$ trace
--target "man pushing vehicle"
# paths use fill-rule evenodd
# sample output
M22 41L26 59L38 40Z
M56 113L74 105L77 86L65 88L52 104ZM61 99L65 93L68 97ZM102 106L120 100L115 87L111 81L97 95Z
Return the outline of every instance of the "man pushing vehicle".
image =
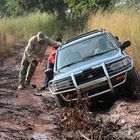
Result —
M61 46L61 43L53 40L49 38L42 32L38 32L37 35L34 36L29 39L28 44L25 49L22 60L19 74L19 84L18 89L20 90L25 88L30 85L31 79L33 75L38 64L38 63L42 62L42 61L44 57L45 52L48 46Z

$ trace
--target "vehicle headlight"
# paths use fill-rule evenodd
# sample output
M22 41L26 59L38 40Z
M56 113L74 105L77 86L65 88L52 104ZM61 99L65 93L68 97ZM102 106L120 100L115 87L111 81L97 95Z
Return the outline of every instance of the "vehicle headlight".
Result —
M49 83L49 86L54 93L55 91L64 89L70 86L71 84L72 83L68 80L63 80L65 81L57 81L53 82L55 81Z
M129 59L127 57L122 60L114 63L110 65L110 68L112 71L117 70L123 67L128 65L129 63Z
M123 67L123 62L121 61L119 61L110 65L110 69L113 71L119 69Z
M129 60L130 59L126 58L122 60L124 66L127 66L129 64Z
M61 88L70 86L70 81L68 80L67 80L57 83L58 88L61 89Z

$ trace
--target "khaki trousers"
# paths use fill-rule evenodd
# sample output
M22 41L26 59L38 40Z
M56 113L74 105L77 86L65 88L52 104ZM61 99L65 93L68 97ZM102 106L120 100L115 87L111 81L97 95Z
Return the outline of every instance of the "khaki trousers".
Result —
M25 86L30 84L31 80L32 77L38 64L39 63L35 60L34 60L31 62L29 62L24 53L22 60L19 74L19 85Z

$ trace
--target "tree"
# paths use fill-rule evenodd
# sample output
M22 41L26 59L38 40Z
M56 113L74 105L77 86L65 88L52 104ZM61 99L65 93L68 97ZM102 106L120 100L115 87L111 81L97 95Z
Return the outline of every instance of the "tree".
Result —
M41 12L56 13L61 17L65 16L65 11L68 7L67 8L67 4L65 4L63 0L0 0L0 13L4 14L8 15L7 14L11 16L11 15L14 16L22 15L26 13L34 12L39 11Z
M8 15L12 15L15 16L23 14L23 9L21 9L18 3L18 0L9 0L11 1L7 0L6 1L5 5L6 11L6 12Z
M64 18L65 16L65 12L68 7L66 3L64 3L64 0L40 0L40 8L41 12L45 11L51 13L55 13L56 12L57 13L59 17Z
M103 8L101 9L106 10L110 5L111 4L115 4L115 1L117 0L64 0L68 5L70 9L71 9L73 13L80 14L82 14L82 12L89 12L87 13L91 12L95 12L98 10L96 9Z
M95 0L72 0L68 1L70 0L65 0L65 1L68 5L71 10L72 13L75 14L81 15L83 12L84 10L84 12L88 10L88 11L95 10L93 9L97 7L97 6L95 2Z
M130 10L137 11L139 11L140 7L140 0L128 0L122 1L124 0L118 0L116 3L117 7L120 8L126 8Z
M6 0L5 6L6 8L7 14L8 12L11 17L11 15L13 16L24 15L26 13L35 12L33 11L38 11L40 7L40 5L39 0L32 0L26 1L28 0L21 0L23 1L19 0Z
M96 3L99 7L99 8L103 8L103 10L106 10L110 5L112 1L113 0L97 0L95 1Z
M5 5L6 1L4 0L0 0L0 15L3 16L4 14L5 12L6 14L6 10Z
M68 9L69 8L73 14L78 15L80 15L84 13L97 12L95 11L99 8L101 8L104 10L108 9L108 8L110 4L112 5L114 4L116 0L0 0L0 12L7 15L12 16L10 15L15 16L22 15L27 13L39 11L41 12L56 13L57 13L60 18L66 17L65 16L65 14ZM139 0L134 0L137 1Z

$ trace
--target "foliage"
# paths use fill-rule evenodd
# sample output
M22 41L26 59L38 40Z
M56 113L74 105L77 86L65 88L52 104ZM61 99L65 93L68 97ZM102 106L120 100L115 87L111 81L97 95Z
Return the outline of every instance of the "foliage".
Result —
M3 16L6 12L5 6L4 6L6 2L4 1L6 0L0 0L0 15Z
M97 13L95 12L99 9L102 9L103 11L113 9L115 4L117 4L120 6L118 7L126 6L130 8L140 9L140 0L99 0L0 0L0 15L13 16L26 15L30 13L39 12L46 12L56 14L57 12L58 17L62 18L60 19L65 19L67 13L78 16L83 16L87 15L91 13Z
M20 6L18 2L18 0L9 0L11 1L7 0L5 5L6 11L8 15L19 16L17 15L22 15L22 14L24 11Z
M57 13L59 17L64 18L66 13L67 11L68 13L68 9L70 9L72 13L76 15L80 15L84 13L95 12L96 12L98 8L103 8L105 11L109 6L110 4L114 4L116 0L28 0L30 1L26 0L0 0L0 13L11 16L15 16L24 15L33 12L44 12L53 13Z
M80 15L84 13L84 12L87 13L96 12L97 10L103 8L101 9L105 10L111 5L109 4L114 5L116 1L117 0L69 0L71 1L67 0L63 0L68 4L69 7L72 11L72 13Z
M41 0L40 5L40 9L41 11L45 11L48 12L53 13L57 12L59 14L57 15L63 16L64 13L65 15L65 10L67 9L67 5L65 4L63 0Z
M127 8L131 10L136 9L140 9L140 0L128 0L122 1L124 0L118 0L116 3L116 7L121 9L122 8Z
M22 15L33 12L39 12L37 11L44 12L54 13L57 12L59 16L60 15L63 15L65 12L65 8L66 10L67 6L64 2L63 0L21 0L23 1L19 0L1 0L0 3L1 4L0 9L1 13L11 16L11 15L13 16L17 16Z

